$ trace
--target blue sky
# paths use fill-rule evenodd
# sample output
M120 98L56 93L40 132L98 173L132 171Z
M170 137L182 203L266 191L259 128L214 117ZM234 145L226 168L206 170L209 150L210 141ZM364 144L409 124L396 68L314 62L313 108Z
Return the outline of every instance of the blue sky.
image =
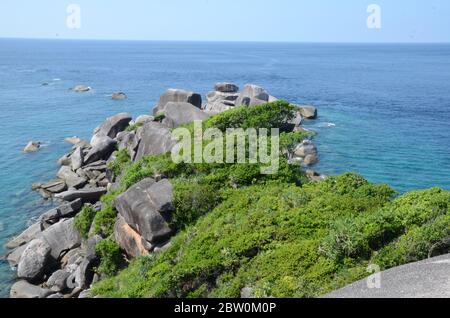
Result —
M51 38L89 39L160 40L240 41L283 41L306 42L450 42L450 1L445 0L242 0L88 0L0 0L0 37ZM81 29L69 29L66 25L67 14L66 9L69 4L78 4L81 9ZM378 4L381 9L381 29L369 29L366 22L369 15L366 8L371 4Z

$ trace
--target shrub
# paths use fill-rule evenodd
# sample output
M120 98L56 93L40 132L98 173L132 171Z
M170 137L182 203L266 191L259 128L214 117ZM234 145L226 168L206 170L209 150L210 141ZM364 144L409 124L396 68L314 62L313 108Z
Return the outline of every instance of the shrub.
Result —
M110 277L116 275L119 270L123 268L124 262L121 250L118 244L110 239L106 239L99 242L96 246L96 252L100 257L101 262L97 270L98 272L106 275Z
M123 149L121 150L116 152L116 159L110 163L108 164L108 168L113 171L116 176L120 176L127 166L131 163L131 159L129 154L128 153L127 149Z
M94 219L96 215L96 211L94 209L92 205L88 204L83 206L82 210L76 215L75 220L75 227L81 235L82 237L86 239L88 238L90 229Z

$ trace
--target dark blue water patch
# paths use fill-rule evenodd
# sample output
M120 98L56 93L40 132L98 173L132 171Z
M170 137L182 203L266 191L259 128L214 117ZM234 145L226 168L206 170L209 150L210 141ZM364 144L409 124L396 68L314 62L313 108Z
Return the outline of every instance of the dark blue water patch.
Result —
M0 196L0 246L11 236L18 233L34 218L50 207L51 203L44 204L38 195L31 191L31 183L53 178L58 168L55 160L71 149L63 138L76 135L88 139L94 128L108 116L125 111L135 116L149 113L163 91L172 87L193 90L205 95L217 81L233 81L242 86L247 83L254 83L266 87L272 95L300 104L313 104L319 108L319 119L304 124L319 133L316 139L320 154L320 162L316 168L327 175L352 171L360 173L370 181L389 184L400 192L436 186L450 189L450 130L448 126L450 118L450 45L346 45L324 44L120 42L21 40L0 40L0 118L2 125L0 132L0 182L2 189ZM6 297L13 274L4 263L0 268L0 295ZM38 153L25 155L21 151L29 140L44 141L44 146ZM78 84L90 85L94 90L84 94L75 94L68 90ZM125 91L129 98L120 102L111 100L110 96L113 91Z

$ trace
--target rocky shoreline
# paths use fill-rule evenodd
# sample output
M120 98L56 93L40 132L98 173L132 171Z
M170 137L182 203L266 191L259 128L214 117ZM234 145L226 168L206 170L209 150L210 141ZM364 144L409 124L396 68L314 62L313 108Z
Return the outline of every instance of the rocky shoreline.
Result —
M208 93L204 104L201 94L178 89L171 89L162 94L151 115L142 115L134 119L127 113L121 113L109 118L94 130L91 140L86 141L73 137L66 140L74 145L71 151L57 161L61 167L55 179L47 182L33 184L33 189L39 192L43 198L62 202L59 206L43 214L38 221L5 245L8 250L6 258L12 268L17 268L18 281L12 286L10 294L11 298L89 298L91 285L105 278L96 271L101 258L96 249L97 244L108 237L90 235L86 239L75 227L75 217L87 205L96 213L102 209L101 197L116 188L120 176L115 175L111 165L116 159L118 151L126 151L134 163L147 156L166 154L177 144L171 133L172 129L196 120L203 120L238 106L251 107L279 100L257 85L247 85L240 91L234 83L217 83L212 92ZM173 210L173 187L168 177L159 173L134 185L115 199L113 205L118 214L112 239L119 244L127 259L157 253L171 246L170 240L176 231L168 221ZM318 162L317 148L309 138L300 143L287 155L291 163L309 167ZM304 119L316 119L318 110L311 106L299 106L295 117L289 124L289 131L303 131L301 124ZM326 177L308 169L306 176L312 180L319 181ZM116 100L126 98L125 93L120 92L115 95ZM29 149L36 152L39 146L32 144ZM86 91L86 87L80 87L77 91Z

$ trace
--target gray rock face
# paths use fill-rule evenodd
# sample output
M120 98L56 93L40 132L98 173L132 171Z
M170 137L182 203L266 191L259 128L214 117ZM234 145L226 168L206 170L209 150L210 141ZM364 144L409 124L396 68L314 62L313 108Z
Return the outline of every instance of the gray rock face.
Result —
M148 122L150 122L154 120L154 116L146 115L141 115L137 117L135 121L135 124L140 125L142 125Z
M97 137L93 147L92 148L88 153L85 158L84 162L85 164L89 164L100 160L107 160L115 150L117 142L109 137Z
M45 225L52 225L58 222L64 218L69 218L74 216L81 210L83 203L81 199L78 199L71 202L62 205L47 212L42 215L39 219L41 226L46 227Z
M68 251L81 245L81 237L77 230L75 229L74 224L74 219L64 220L50 227L40 234L40 238L48 243L51 248L51 255L55 260L59 260L61 258L62 254Z
M237 93L227 93L215 91L208 93L207 98L207 102L209 103L213 103L217 101L225 101L232 102L231 105L234 105L235 102L239 96L239 94Z
M217 114L233 109L234 107L230 105L226 105L223 101L218 101L210 103L209 103L205 105L204 110L207 114L213 115Z
M172 137L170 130L166 127L159 123L153 122L149 122L142 127L138 130L137 137L139 141L139 145L137 149L135 160L136 161L140 160L142 157L152 155L159 155L164 154L170 152L175 145L176 145L176 141Z
M244 105L247 106L251 106L258 105L258 103L264 103L269 101L269 95L265 89L256 85L246 85L240 94L237 100L236 101L236 106L240 106Z
M210 117L204 112L191 104L187 103L180 103L168 102L165 107L165 118L162 123L166 126L170 128L176 128L182 125L198 120L204 120Z
M106 188L90 188L88 189L84 188L86 189L76 190L71 190L60 193L54 196L57 198L66 201L73 201L77 199L81 199L84 203L94 203L98 201L101 197L103 195L107 192Z
M134 230L134 229L129 226L121 215L119 215L115 224L114 231L114 236L115 240L126 253L132 258L136 258L141 256L145 256L149 254L147 250L142 241L141 235Z
M49 278L46 284L46 286L50 288L52 291L56 292L60 292L64 291L67 287L67 280L70 275L70 273L64 270L59 270L55 272L49 277Z
M38 188L51 193L59 193L65 191L67 188L67 186L64 180L58 179L57 180L53 180L39 186L40 187Z
M298 145L295 151L295 155L299 157L304 158L309 155L317 155L317 148L310 140L306 140L304 141Z
M31 281L34 281L40 278L43 274L49 258L51 250L51 247L44 240L36 239L29 243L27 247L24 251L19 262L17 272L18 277Z
M311 106L301 106L300 108L300 112L303 117L309 119L313 119L317 118L317 110L315 107Z
M71 156L71 166L73 171L75 171L83 166L84 162L84 153L82 149L83 148L77 147Z
M116 115L109 118L102 124L94 130L94 135L100 137L108 137L114 139L118 133L124 131L128 127L130 122L132 118L129 114L125 113L120 113ZM90 143L94 146L92 142Z
M123 100L127 99L127 95L123 92L116 92L112 94L112 99L115 100Z
M123 135L118 138L118 149L121 150L126 149L132 160L134 159L136 155L136 151L139 144L139 141L137 137L135 132L130 132Z
M239 88L238 86L232 83L229 83L223 82L221 83L217 83L215 86L215 91L227 93L233 93L238 92Z
M15 267L18 266L19 263L22 255L27 246L27 244L26 244L18 247L13 250L8 254L7 253L6 259L11 267Z
M45 298L50 295L54 293L50 290L39 287L31 284L23 280L17 282L11 287L10 296L12 298Z
M28 153L35 152L39 150L41 145L41 143L40 142L30 141L25 147L23 151L23 152Z
M160 112L164 112L164 109L167 103L172 102L184 102L189 103L193 105L198 108L201 108L202 104L202 99L201 95L196 93L178 89L170 89L162 94L158 103L153 110L153 113L156 117Z
M58 159L58 165L61 166L70 166L71 164L71 162L70 155L66 155L68 154L65 155Z
M64 180L68 187L77 189L82 187L87 183L86 179L82 178L72 171L70 167L66 166L62 166L59 171L57 175L60 179Z
M173 191L172 186L168 180L163 180L159 182L155 182L155 180L148 178L138 183L117 198L114 202L114 206L127 223L143 237L147 241L151 243L159 243L167 239L173 232L169 225L170 217L170 213L173 209Z
M8 249L14 249L27 243L36 238L39 233L41 233L41 226L39 222L37 222L32 225L19 235L8 242L5 246Z

